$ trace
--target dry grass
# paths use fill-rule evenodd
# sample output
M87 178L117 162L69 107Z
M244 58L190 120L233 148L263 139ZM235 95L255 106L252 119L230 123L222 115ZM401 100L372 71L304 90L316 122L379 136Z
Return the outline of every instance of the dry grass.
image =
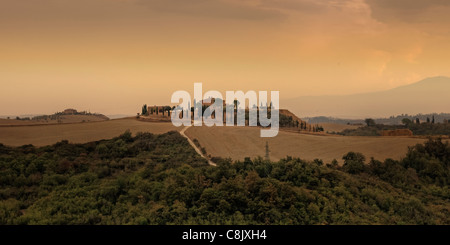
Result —
M423 142L425 139L402 137L361 137L325 136L302 134L280 131L276 138L260 138L260 128L250 127L190 127L185 134L192 139L197 138L202 146L206 148L207 153L213 156L230 157L235 160L250 157L265 156L265 141L269 142L271 160L278 160L288 155L310 160L317 158L329 162L336 158L339 162L344 154L350 151L362 152L367 158L372 157L382 160L389 158L399 159L405 154L408 146ZM142 132L149 132L159 134L174 130L180 131L184 127L175 127L170 123L159 123L138 121L134 118L126 118L99 122L29 126L0 127L0 142L7 145L18 146L26 144L32 144L38 146L49 145L65 139L73 143L82 143L116 137L128 129L133 133Z
M408 146L414 145L418 143L422 143L425 139L402 137L360 137L338 136L324 136L293 133L280 131L277 137L271 138L260 138L260 129L253 127L190 127L185 133L192 139L197 138L202 146L206 148L206 152L212 156L229 157L236 160L248 157L265 156L265 142L269 141L270 156L271 160L278 160L288 155L308 160L312 160L318 158L328 162L337 159L341 164L343 155L350 151L362 152L368 160L371 157L381 160L388 158L399 159L405 155Z
M341 124L331 123L319 123L321 124L318 124L324 128L324 132L341 132L346 129L355 129L362 126L352 125Z
M42 124L41 122L35 121L24 120L8 119L0 119L0 126L16 126L16 125L20 126L25 125L31 125Z
M104 121L108 119L108 118L104 116L90 115L60 115L57 120L27 120L5 119L0 119L0 126L15 126L32 125L51 124L70 123L93 122Z
M82 143L115 137L123 133L128 129L133 133L142 132L149 132L159 134L174 130L180 131L182 127L177 128L170 123L156 123L142 122L132 118L127 118L125 119L121 119L98 122L67 124L28 126L6 127L0 127L0 142L6 145L17 146L28 144L32 144L36 146L40 146L52 144L62 140L68 140L73 143Z

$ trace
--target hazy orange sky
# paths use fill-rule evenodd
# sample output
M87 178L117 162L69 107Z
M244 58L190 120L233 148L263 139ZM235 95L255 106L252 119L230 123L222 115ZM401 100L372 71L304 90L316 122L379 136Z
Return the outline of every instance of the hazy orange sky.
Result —
M450 76L450 1L442 0L277 0L192 0L0 0L0 115L52 113L69 107L107 114L135 114L143 104L168 104L174 90L193 90L193 82L203 82L203 90L279 90L281 99L304 95L347 94L383 90L415 82L427 77L441 75Z

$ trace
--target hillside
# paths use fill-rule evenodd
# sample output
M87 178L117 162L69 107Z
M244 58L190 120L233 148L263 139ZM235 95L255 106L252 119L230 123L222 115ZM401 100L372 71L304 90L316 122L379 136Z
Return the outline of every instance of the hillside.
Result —
M377 124L394 125L398 125L403 124L402 121L405 117L415 122L417 118L421 122L425 122L429 119L435 118L435 123L442 123L446 121L444 120L450 121L450 113L435 113L425 114L419 113L421 114L412 115L404 114L382 118L373 118ZM308 117L304 118L308 123L315 124L331 123L336 124L340 124L344 125L351 124L365 125L365 118L357 119L352 119L338 118L330 117L321 116L317 117Z
M293 121L306 122L295 115L295 114L290 111L286 109L280 109L279 111L280 115L283 115L288 117L292 117L292 118Z
M129 130L133 133L142 132L148 132L160 134L173 130L181 130L181 127L177 128L170 123L159 123L143 122L139 121L134 118L126 118L124 119L119 119L97 122L65 124L54 124L30 126L12 127L0 127L0 142L6 145L17 146L31 144L38 146L50 145L62 140L67 140L72 143L84 143L97 140L113 138L125 130Z
M186 139L175 131L160 135L141 133L134 137L127 132L113 139L81 144L70 144L65 141L49 146L38 148L31 146L13 148L0 145L0 225L22 224L47 225L172 225L243 224L258 225L263 224L288 225L339 224L450 224L448 213L450 209L448 184L450 174L446 167L450 154L450 147L439 141L427 142L427 147L419 145L411 149L401 161L387 160L383 162L372 160L366 165L364 156L353 152L346 154L344 167L288 157L277 161L266 161L259 158L233 162L224 160L219 162L217 167L209 166L190 146ZM432 169L423 165L433 164Z
M265 156L265 143L268 142L270 151L270 160L278 160L288 156L298 157L307 160L321 159L326 162L330 162L334 159L340 159L345 152L354 151L360 152L369 157L374 157L377 159L384 159L388 158L399 159L406 153L408 147L424 141L424 139L417 138L395 137L362 137L338 136L306 134L302 134L291 132L280 131L276 137L272 138L260 138L260 129L255 127L191 127L184 133L192 139L197 139L202 147L205 147L207 154L216 157L230 158L234 160L242 160L246 157Z
M278 160L288 155L302 158L308 160L319 158L327 162L338 159L346 152L355 150L363 153L369 157L373 156L379 159L391 158L398 159L406 152L408 146L423 142L423 139L401 137L397 138L361 137L327 136L311 134L301 134L292 132L280 131L276 138L265 139L260 137L260 128L252 127L208 127L190 127L185 133L191 140L198 139L202 147L206 149L207 153L213 156L230 157L234 160L242 160L246 157L254 157L265 154L264 149L266 139L269 143L271 160ZM67 140L72 143L84 143L92 141L111 138L128 129L133 133L141 132L164 133L172 130L179 131L184 127L175 127L171 123L139 121L134 118L126 118L99 122L43 125L14 127L0 127L0 142L6 145L17 146L32 144L36 146L50 145L62 140ZM344 129L355 128L358 126L351 126L337 127L340 125L324 124L326 130L338 132Z
M413 115L420 113L434 113L449 112L450 98L448 94L450 91L450 78L444 77L432 77L413 84L396 88L391 90L369 93L348 95L336 96L338 95L326 96L305 96L281 101L280 104L302 118L307 117L324 116L347 118L388 117L392 115L407 114Z
M74 109L67 109L62 112L58 112L51 115L42 115L31 117L24 117L20 118L20 117L5 119L0 119L0 126L15 126L32 125L51 124L74 123L96 122L110 120L107 116L101 114L95 113L90 113L85 111L79 112Z

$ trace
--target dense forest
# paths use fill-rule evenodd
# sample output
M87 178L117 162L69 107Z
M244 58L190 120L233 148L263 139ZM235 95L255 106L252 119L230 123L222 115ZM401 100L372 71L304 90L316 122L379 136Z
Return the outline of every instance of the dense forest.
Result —
M135 137L127 132L117 138L84 144L73 144L63 141L51 146L37 148L33 146L11 147L0 145L0 224L232 224L438 224L450 224L450 193L448 186L450 179L450 146L438 138L410 148L404 158L400 161L389 159L382 161L366 158L360 153L349 152L338 162L325 163L318 159L310 162L290 157L274 162L260 158L233 162L229 159L219 159L217 167L208 166L206 160L197 155L185 138L175 131L160 135L139 132Z

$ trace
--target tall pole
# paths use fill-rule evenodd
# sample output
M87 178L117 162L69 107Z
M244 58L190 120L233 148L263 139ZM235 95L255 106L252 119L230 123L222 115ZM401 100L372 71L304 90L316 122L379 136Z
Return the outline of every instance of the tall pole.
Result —
M265 159L269 161L270 161L269 152L270 152L268 143L266 140L265 151Z

